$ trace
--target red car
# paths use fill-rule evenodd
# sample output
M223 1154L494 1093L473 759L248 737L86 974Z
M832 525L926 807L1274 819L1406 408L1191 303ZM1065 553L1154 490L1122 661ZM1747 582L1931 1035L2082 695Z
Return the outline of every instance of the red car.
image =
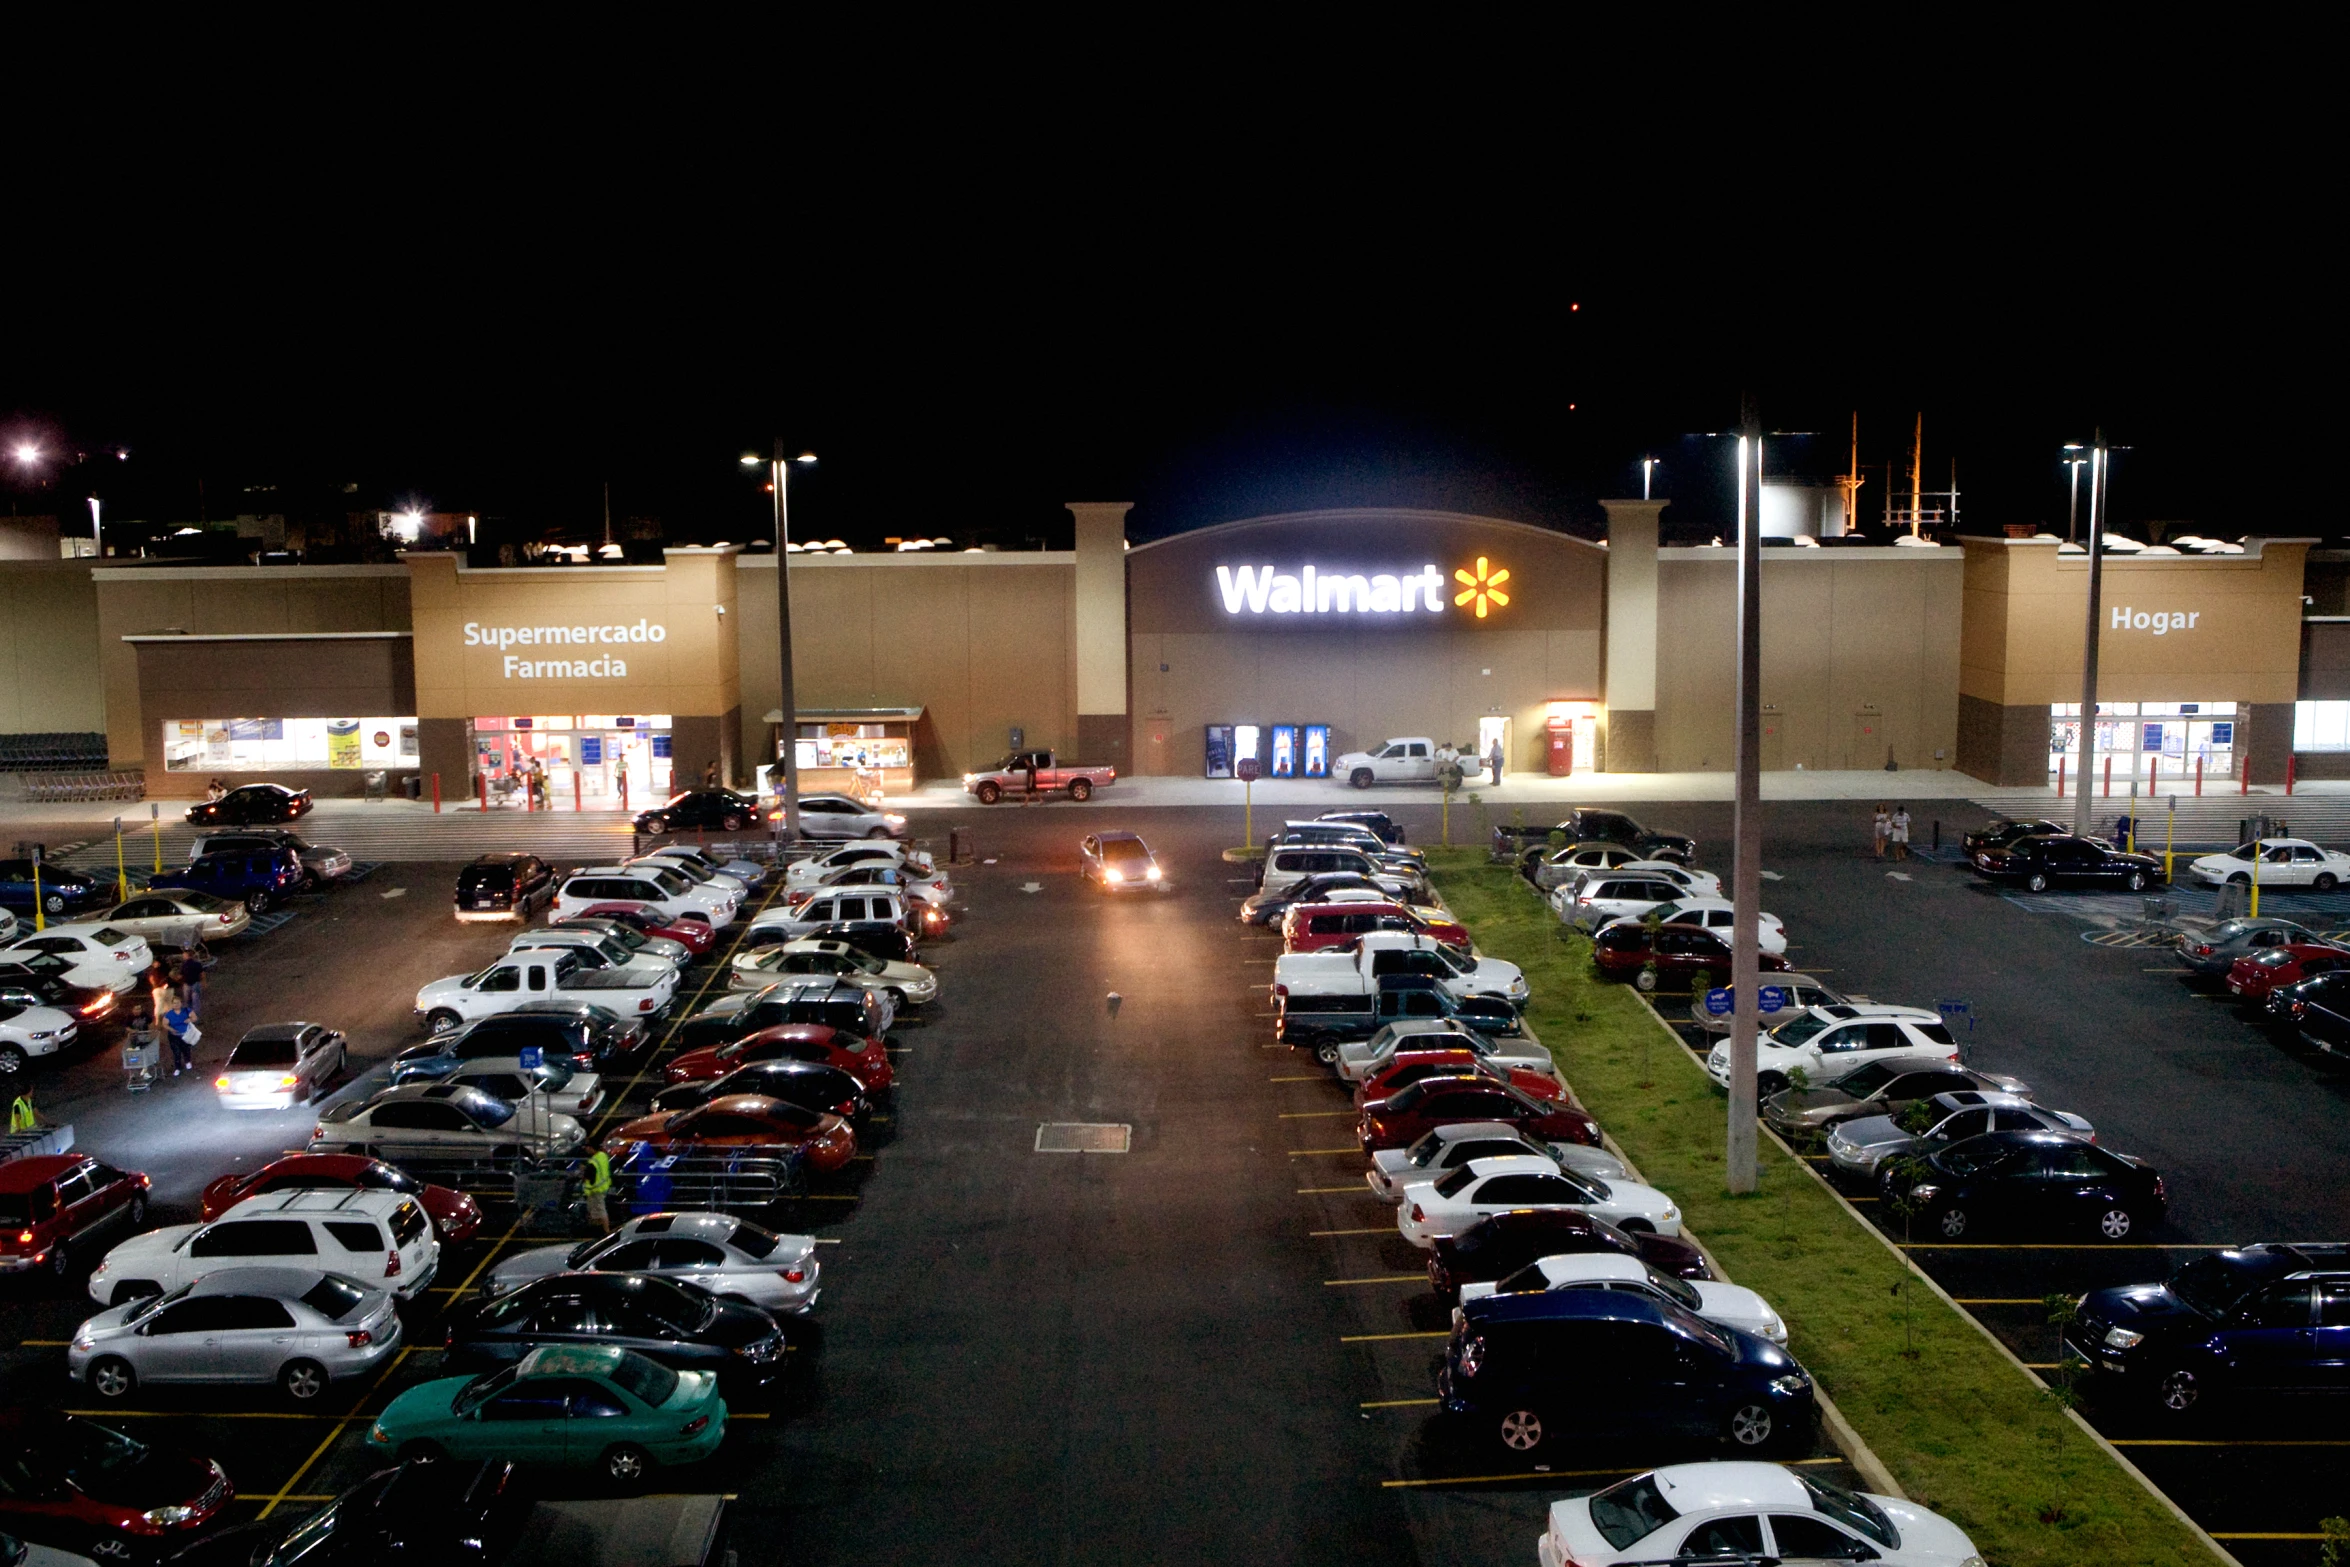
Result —
M809 1169L825 1173L843 1168L857 1151L854 1132L844 1117L761 1095L731 1095L688 1110L649 1115L623 1125L606 1139L606 1152L624 1155L632 1145L642 1144L675 1152L784 1145L804 1148Z
M646 936L656 936L679 942L696 958L703 956L716 944L716 934L706 922L681 919L672 921L652 906L636 902L620 901L592 905L580 911L579 917L615 919L628 924Z
M1525 1068L1503 1068L1468 1050L1436 1050L1398 1051L1384 1068L1357 1086L1354 1099L1358 1109L1389 1097L1415 1081L1438 1076L1479 1077L1510 1084L1536 1099L1574 1103L1564 1086L1555 1079Z
M1358 901L1293 905L1282 913L1282 929L1286 953L1312 952L1349 945L1368 932L1398 930L1428 935L1448 945L1466 951L1471 943L1466 927L1449 920L1431 920L1393 902Z
M1724 934L1701 926L1669 924L1658 927L1653 939L1646 925L1626 924L1603 928L1594 940L1594 961L1602 977L1632 982L1641 990L1686 989L1701 970L1717 985L1728 984L1733 951ZM1783 972L1790 967L1785 957L1764 952L1756 955L1762 972Z
M107 1561L151 1561L175 1554L218 1517L236 1495L220 1464L145 1442L117 1430L65 1413L15 1408L0 1413L0 1534L82 1553Z
M2350 965L2350 950L2327 943L2292 942L2263 949L2235 960L2227 976L2227 989L2241 1001L2256 1006L2265 1002L2272 990Z
M97 1238L111 1234L115 1240L140 1228L147 1210L149 1177L115 1169L85 1154L69 1153L22 1157L0 1164L0 1274L46 1269L62 1279L72 1271L74 1250L102 1250Z
M763 1029L727 1044L687 1051L670 1063L665 1076L670 1083L712 1079L752 1062L782 1059L806 1061L833 1066L854 1075L870 1094L883 1094L892 1086L894 1075L884 1042L817 1024L786 1024Z
M1511 1123L1533 1139L1598 1146L1601 1140L1598 1124L1588 1115L1568 1104L1534 1098L1514 1088L1484 1077L1425 1078L1361 1109L1357 1136L1364 1153L1408 1147L1435 1127L1462 1122L1489 1121Z
M358 1154L302 1153L285 1156L250 1172L225 1174L207 1185L202 1192L200 1219L208 1223L247 1198L286 1190L324 1188L400 1191L416 1198L429 1217L442 1244L468 1239L478 1231L483 1216L475 1200L461 1191L425 1183L385 1162Z

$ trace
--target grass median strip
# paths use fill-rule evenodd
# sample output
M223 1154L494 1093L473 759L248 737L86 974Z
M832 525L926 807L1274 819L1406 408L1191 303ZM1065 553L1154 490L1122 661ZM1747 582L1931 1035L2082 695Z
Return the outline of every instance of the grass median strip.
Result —
M1673 1195L1689 1224L1737 1281L1769 1298L1790 1324L1794 1350L1915 1500L1950 1516L2001 1567L2068 1567L2081 1562L2210 1562L2210 1549L2075 1426L2060 1407L1848 1216L1801 1165L1764 1139L1759 1192L1738 1198L1724 1192L1724 1102L1696 1064L1627 989L1595 978L1586 939L1568 933L1521 879L1469 849L1430 853L1439 889L1486 953L1524 968L1535 999L1527 1015L1577 1094L1651 1181Z

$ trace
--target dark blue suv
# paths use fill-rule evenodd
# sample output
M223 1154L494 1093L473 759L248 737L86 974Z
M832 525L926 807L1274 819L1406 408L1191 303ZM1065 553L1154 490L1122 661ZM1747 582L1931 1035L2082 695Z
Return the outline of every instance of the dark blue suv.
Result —
M153 889L187 889L201 891L231 901L242 901L250 913L259 915L275 901L301 889L306 877L296 851L282 847L237 849L202 855L184 868L162 872L150 879Z
M2260 1243L2199 1257L2180 1266L2167 1282L2102 1289L2084 1296L2063 1335L2068 1350L2085 1361L2099 1381L2152 1398L2161 1409L2180 1416L2194 1413L2220 1395L2350 1395L2350 1243Z
M1818 1418L1811 1377L1786 1351L1760 1338L1707 1321L1666 1302L1613 1290L1570 1288L1530 1294L1503 1294L1458 1307L1438 1388L1444 1410L1493 1435L1516 1454L1546 1452L1572 1438L1628 1437L1680 1444L1723 1444L1742 1455L1810 1450Z

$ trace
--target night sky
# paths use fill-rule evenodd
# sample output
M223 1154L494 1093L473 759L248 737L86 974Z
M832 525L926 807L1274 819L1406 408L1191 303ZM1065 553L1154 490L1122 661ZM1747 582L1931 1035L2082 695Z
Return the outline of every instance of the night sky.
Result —
M2062 176L1988 140L1850 171L1851 146L1781 148L1761 189L1710 144L1588 146L1565 121L1534 117L1415 140L1404 121L1351 139L1287 120L1150 145L936 134L886 149L827 144L769 200L749 200L731 168L673 180L676 141L456 148L449 131L322 171L281 127L144 164L126 191L75 183L8 259L18 301L0 371L0 504L85 519L84 495L104 494L109 518L187 521L305 504L479 512L524 537L598 537L606 481L616 519L655 518L671 540L746 539L765 526L766 500L736 458L780 438L823 459L793 490L794 535L875 544L885 535L1061 539L1067 499L1132 499L1135 538L1281 509L1337 504L1434 505L1596 531L1598 496L1638 493L1638 458L1653 455L1683 534L1727 529L1725 431L1750 390L1774 431L1772 467L1826 477L1843 469L1847 420L1860 413L1866 522L1923 411L1926 488L1946 488L1955 459L1967 532L2065 521L2060 446L2102 426L2117 444L2113 516L2127 530L2153 519L2214 534L2335 532L2293 499L2317 411L2301 361L2338 351L2339 311L2317 281L2314 210L2283 163L2231 164L2180 124L2126 139L2098 183ZM33 474L4 454L29 439L53 456Z

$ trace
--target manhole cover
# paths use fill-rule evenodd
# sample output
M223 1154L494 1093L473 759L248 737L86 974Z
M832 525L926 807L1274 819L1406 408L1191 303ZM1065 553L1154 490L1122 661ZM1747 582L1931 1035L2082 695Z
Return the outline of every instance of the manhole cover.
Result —
M1107 1153L1124 1154L1130 1150L1131 1125L1114 1123L1042 1123L1037 1134L1034 1150L1039 1153Z

